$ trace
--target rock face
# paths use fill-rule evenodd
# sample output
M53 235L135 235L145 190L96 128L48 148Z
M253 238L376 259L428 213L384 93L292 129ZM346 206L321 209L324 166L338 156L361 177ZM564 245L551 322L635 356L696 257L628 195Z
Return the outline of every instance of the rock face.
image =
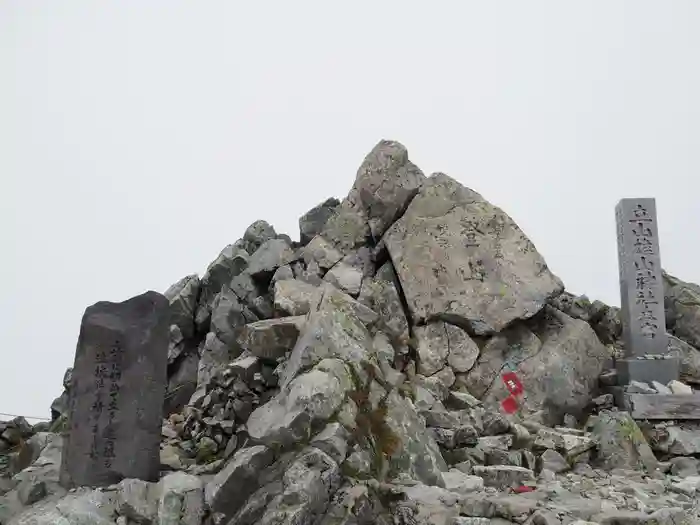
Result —
M148 292L121 303L100 302L87 309L83 317L72 375L69 422L61 472L61 482L66 486L100 486L115 483L125 478L136 478L151 481L158 479L159 471L158 449L160 441L161 417L166 381L168 330L170 319L169 304L164 296L155 292Z
M364 159L346 198L326 200L299 218L300 243L257 219L210 264L202 278L188 274L161 295L148 295L158 307L140 309L144 296L121 305L95 306L86 313L74 369L64 377L63 394L52 404L52 422L31 426L22 418L0 423L0 525L583 525L700 523L700 425L692 421L636 421L615 406L614 359L624 352L619 310L567 292L511 218L473 191L440 173L426 178L399 142L381 140ZM681 382L630 385L639 392L669 391L697 396L700 374L696 286L665 275L670 352L681 357ZM99 392L116 380L118 395L111 431L103 414L97 421L97 454L90 458L94 422L87 418ZM110 348L113 334L120 337L126 358L118 374L94 374L95 349ZM515 371L524 389L509 413L501 404L509 395L503 374ZM73 485L88 485L69 491L59 482L62 463Z
M553 275L531 242L507 214L486 201L477 193L465 187L446 175L437 172L425 182L401 219L390 227L384 238L401 283L413 321L419 324L439 319L461 326L476 335L492 334L501 330L514 320L532 317L553 297L563 290L562 282Z

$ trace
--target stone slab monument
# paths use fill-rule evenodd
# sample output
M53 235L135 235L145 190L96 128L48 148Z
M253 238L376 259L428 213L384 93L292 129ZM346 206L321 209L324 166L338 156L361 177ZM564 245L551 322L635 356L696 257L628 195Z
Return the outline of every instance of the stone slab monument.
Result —
M68 429L66 434L60 476L61 484L66 487L85 486L97 487L117 483L125 478L134 478L150 481L158 481L160 464L159 453L162 422L162 410L167 380L167 362L170 316L168 299L156 292L150 291L121 303L99 302L87 308L82 319L75 357L69 401Z
M679 360L669 353L665 322L664 295L655 202L654 198L627 198L619 201L616 211L619 273L621 296L621 309L625 357L616 363L621 381L626 384L633 380L645 382L657 381L664 384L679 378Z

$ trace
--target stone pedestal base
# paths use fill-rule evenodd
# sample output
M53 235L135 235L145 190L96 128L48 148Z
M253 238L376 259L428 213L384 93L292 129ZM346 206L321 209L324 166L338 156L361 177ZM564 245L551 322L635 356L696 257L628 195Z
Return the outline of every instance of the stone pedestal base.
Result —
M700 420L700 394L686 395L664 394L631 394L625 393L623 396L624 409L628 411L634 419L641 420Z
M616 360L616 366L619 380L618 384L621 386L627 385L632 380L649 383L656 381L665 385L671 381L679 379L680 360L676 357L665 359L634 359L626 358Z

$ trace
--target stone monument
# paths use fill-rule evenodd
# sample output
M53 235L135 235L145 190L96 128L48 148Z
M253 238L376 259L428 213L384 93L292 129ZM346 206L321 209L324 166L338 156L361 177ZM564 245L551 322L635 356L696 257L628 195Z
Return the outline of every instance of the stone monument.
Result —
M104 486L116 483L125 478L135 478L147 481L158 481L160 465L159 452L162 421L162 409L167 381L167 361L169 334L169 302L163 295L150 291L121 303L99 302L87 309L83 316L75 357L69 401L69 425L65 440L60 476L61 484L68 488L78 486Z
M616 208L619 272L621 296L621 309L625 357L618 361L618 369L623 385L633 380L645 382L657 381L664 384L679 377L679 361L669 353L665 321L664 296L655 203L654 198L630 198L620 200Z

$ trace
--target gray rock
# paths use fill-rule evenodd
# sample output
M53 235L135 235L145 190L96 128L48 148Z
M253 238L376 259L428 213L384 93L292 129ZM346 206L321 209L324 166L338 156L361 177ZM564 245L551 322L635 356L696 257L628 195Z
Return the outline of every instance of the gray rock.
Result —
M330 418L340 407L344 400L352 381L349 377L345 386L334 374L315 369L295 378L272 399L255 410L248 419L247 426L251 439L273 447L288 447L298 442L308 440L314 432L315 428Z
M303 215L299 220L300 239L300 243L304 245L308 244L316 235L320 234L327 221L335 214L336 208L340 205L340 201L335 198L330 198L316 206Z
M178 326L184 338L189 338L193 337L195 330L194 320L197 307L200 290L200 278L194 273L183 278L165 291L164 296L170 301L171 323Z
M564 457L553 449L546 449L540 458L541 469L545 469L557 473L561 473L569 470L570 466Z
M197 525L201 523L205 514L204 497L204 487L202 482L198 477L179 472L166 475L161 479L156 488L158 495L158 525Z
M195 316L195 321L199 332L207 333L211 316L214 299L221 290L223 285L230 283L233 278L247 268L249 255L244 249L232 244L227 246L214 261L210 264L201 281L199 302Z
M365 158L357 173L356 180L347 198L354 206L363 210L373 237L378 240L394 221L399 218L418 191L425 178L421 170L409 160L406 148L396 141L381 140Z
M238 351L232 351L231 347L219 340L215 333L210 332L200 347L199 351L200 357L198 365L196 390L190 399L189 404L193 406L198 406L206 394L210 383L217 373L223 371L228 363L237 356Z
M364 306L338 291L326 290L324 298L320 300L318 308L311 312L305 325L280 376L281 385L286 385L301 372L308 369L325 358L337 358L355 365L358 373L364 375L363 364L375 362L376 358L372 351L372 337L357 314L364 315Z
M435 374L449 364L455 372L469 372L479 356L479 348L473 340L469 337L465 331L458 327L441 321L437 321L424 326L415 327L414 332L417 341L418 373L428 376Z
M666 428L667 435L666 442L666 448L670 454L680 456L687 456L700 455L700 428L692 429L685 429L675 426L670 426Z
M574 435L559 431L546 428L540 428L537 433L534 440L533 445L537 450L550 449L560 452L571 459L592 449L595 447L595 441L591 437Z
M533 414L542 410L547 423L558 424L566 413L579 417L584 413L598 387L597 379L610 355L587 323L574 319L548 305L541 314L527 323L516 325L489 339L481 349L480 357L466 378L467 390L486 403L495 406L509 394L499 377L509 362L514 366L527 391L521 407L524 414Z
M411 478L430 485L443 486L442 472L447 471L447 466L432 435L426 432L424 420L419 416L414 407L409 401L392 391L386 399L386 411L385 420L387 432L395 441L389 456L389 476L395 476L401 473L408 474Z
M26 509L26 510L15 516L7 524L9 525L114 525L113 517L115 510L115 502L112 493L95 490L80 489L76 492L72 493L57 501L46 500Z
M274 459L274 454L270 449L260 445L239 450L222 470L205 486L205 502L213 512L222 513L228 516L232 516L244 505L247 498L259 488L259 477L262 470L271 465Z
M229 286L224 285L214 301L212 308L211 325L211 329L221 341L231 346L236 345L236 340L237 332L247 324L260 320L248 307L243 304L236 293Z
M468 475L461 471L453 468L448 471L443 473L443 478L445 482L445 488L451 492L460 493L467 493L479 491L484 488L484 481L481 477Z
M72 377L70 423L62 458L61 479L64 486L101 486L113 484L125 478L136 478L148 481L159 479L159 448L161 433L161 417L167 380L166 375L169 317L169 301L157 292L147 292L121 303L99 302L87 309L82 320Z
M652 385L656 391L660 394L668 395L672 394L672 392L670 388L669 388L665 385L656 381L652 381Z
M318 288L306 282L295 279L276 281L274 287L274 307L279 311L291 316L298 316L307 314L309 312L311 303Z
M632 380L626 388L627 393L656 394L656 389L648 384L640 381Z
M168 380L163 406L163 415L167 417L169 415L181 411L183 407L187 404L197 389L199 366L199 356L196 351L192 351L181 357L177 363L171 367L170 376Z
M696 386L700 385L700 351L689 344L669 334L668 336L669 346L669 354L680 359L680 379L686 383L695 384Z
M250 254L254 253L267 241L277 238L277 234L272 226L264 220L259 220L252 223L246 230L243 236L243 245L246 251Z
M405 346L409 340L409 330L408 321L405 314L398 290L393 280L386 280L375 277L374 279L368 278L363 281L358 300L363 304L377 313L380 318L379 322L383 330L398 347ZM388 263L383 266L391 265Z
M314 447L328 454L336 463L341 464L346 458L348 450L348 442L351 437L347 430L339 422L331 422L322 431L311 439L310 446Z
M299 332L304 323L304 317L287 317L285 318L263 320L248 324L239 330L236 337L237 344L245 351L261 359L275 361L286 356L293 348L299 336Z
M247 271L252 277L261 280L270 280L277 269L280 267L288 264L294 260L295 256L294 252L288 243L282 239L271 239L266 241L251 255Z
M700 288L697 284L687 283L664 272L663 276L667 327L672 334L696 348L700 348Z
M355 297L359 295L363 277L363 273L362 269L341 260L326 273L324 280L332 284L344 292Z
M410 204L404 216L386 232L385 241L400 280L413 320L418 324L439 318L463 327L472 333L481 335L498 332L517 319L526 319L538 313L548 300L563 290L562 282L550 272L545 262L530 241L506 213L484 200L480 195L440 172L430 177Z
M313 262L317 263L321 269L327 270L331 268L343 258L343 253L334 247L330 242L320 235L316 235L302 250L302 258L308 266Z
M465 511L463 504L464 496L441 487L416 484L411 486L404 487L402 491L402 497L394 510L394 523L410 525L452 525L458 523L459 513Z
M534 473L530 470L523 467L498 465L499 466L477 466L473 466L473 474L482 478L486 486L505 489L523 485L533 485L535 481Z
M627 412L621 412L601 411L593 421L591 427L592 437L596 440L597 446L596 465L603 469L610 470L617 468L622 468L632 470L640 470L645 469L650 472L655 470L657 466L656 458L636 423Z
M30 479L20 483L17 489L19 499L23 505L30 506L44 498L47 494L46 482L40 480Z
M691 476L696 476L700 474L700 460L689 457L676 457L670 459L670 474L676 476L683 478Z
M275 525L284 523L305 524L317 523L330 504L333 495L341 485L342 477L338 465L325 453L310 446L294 459L279 480L275 480L252 496L245 507L232 517L229 523L239 525Z
M677 380L673 380L667 385L673 394L680 395L693 395L693 389L688 385L681 382Z

